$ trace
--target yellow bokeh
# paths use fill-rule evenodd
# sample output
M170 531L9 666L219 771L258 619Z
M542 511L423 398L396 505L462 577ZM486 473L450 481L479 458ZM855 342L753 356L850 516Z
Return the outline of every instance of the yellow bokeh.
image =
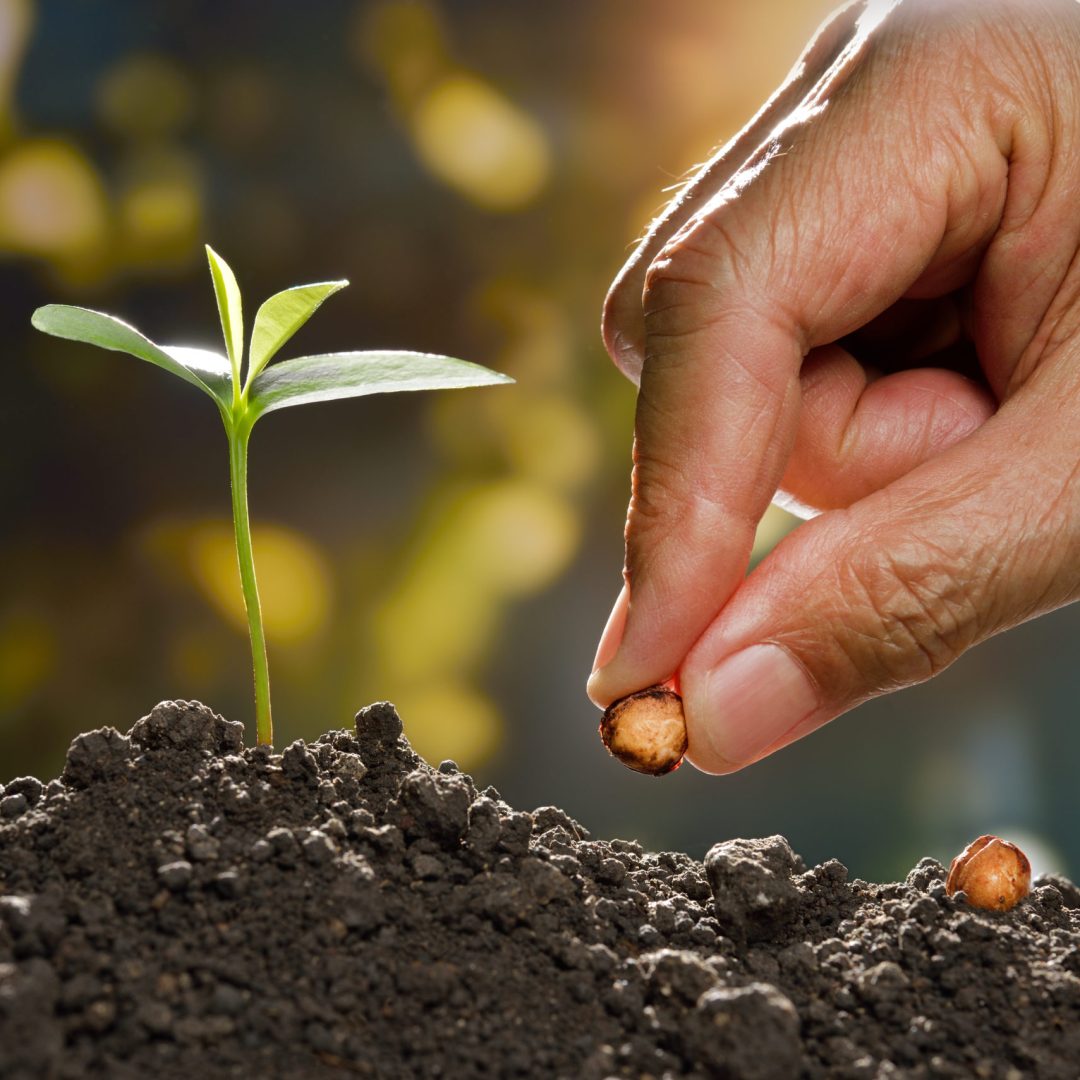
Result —
M118 202L118 216L128 260L136 262L157 261L187 257L197 244L202 229L202 208L201 179L196 164L184 153L164 147L155 147L132 156L125 165Z
M530 203L546 184L550 170L550 152L544 132L534 120L491 85L470 74L458 73L441 79L418 100L411 117L411 130L420 160L437 177L486 210L514 211Z
M184 236L195 232L198 220L199 203L190 188L168 181L143 183L127 192L121 204L121 212L126 228L143 242L164 239L173 240L177 234Z
M359 6L349 39L351 52L356 60L378 71L399 104L405 106L413 102L444 68L447 62L443 28L437 10L424 0L383 0L377 3L364 3Z
M0 709L10 709L21 705L52 673L56 656L55 634L43 617L31 612L18 611L9 613L0 620Z
M578 547L580 525L570 504L538 486L518 481L503 481L479 486L456 498L425 525L424 541L380 610L375 625L382 670L392 679L420 680L458 675L482 662L499 627L503 605L509 599L537 591L549 584L564 570Z
M567 379L578 372L580 359L572 321L562 300L533 285L511 278L499 277L481 283L470 298L471 316L483 325L497 327L506 340L499 350L499 367L517 378L528 378L532 387L555 384L565 393Z
M0 161L0 248L19 253L45 257L81 257L104 243L107 233L107 206L97 174L86 158L75 147L56 139L37 139L20 143Z
M12 92L17 79L34 16L31 0L0 0L0 113L5 129L9 120Z
M455 546L459 555L459 567L474 578L508 596L519 596L537 591L552 582L567 566L575 551L579 540L580 526L573 508L561 498L536 485L516 480L492 484L478 490L463 505Z
M405 123L420 161L434 176L483 209L511 212L529 205L545 187L551 172L551 149L545 132L533 117L485 79L454 66L437 8L424 0L387 0L358 8L348 42L355 58L378 74Z
M594 477L599 460L600 450L598 431L582 406L571 397L551 394L529 397L521 395L496 415L511 464L524 476L537 481L546 487L569 492L580 490Z
M193 93L188 77L167 57L144 53L127 56L105 76L98 88L97 101L98 112L106 126L117 133L134 138L158 137L171 133L185 124L193 112Z
M441 678L467 670L482 658L497 626L497 608L492 595L471 577L458 572L452 561L437 551L430 551L415 566L378 612L374 625L381 670L390 681Z
M429 413L432 433L443 449L454 456L460 464L484 467L496 452L525 477L561 491L577 490L594 475L599 459L598 426L567 385L575 372L575 343L570 321L563 306L536 288L511 279L497 278L483 282L469 298L469 319L497 331L501 344L491 350L490 365L528 384L528 391L502 395L443 395L433 400Z
M292 531L279 526L263 525L253 527L253 543L266 632L271 641L286 644L304 641L323 628L331 611L331 578L326 560L309 541ZM232 528L228 523L209 521L192 526L187 539L188 567L201 593L218 611L237 627L246 630L247 624L240 584Z
M396 703L405 721L405 733L415 750L433 764L451 758L464 770L472 770L489 758L498 748L501 741L503 726L500 715L491 701L475 690L458 682L448 681L395 693Z

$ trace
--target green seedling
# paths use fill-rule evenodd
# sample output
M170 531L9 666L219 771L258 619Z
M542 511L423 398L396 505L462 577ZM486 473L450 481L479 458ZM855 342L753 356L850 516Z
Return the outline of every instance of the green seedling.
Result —
M253 425L266 413L286 407L385 392L481 386L513 382L509 377L469 362L438 355L397 351L344 352L302 357L267 366L282 346L298 331L327 297L349 284L344 280L292 287L267 298L256 313L244 369L244 332L240 290L228 265L208 246L207 251L225 342L226 355L198 348L156 345L131 326L113 316L74 306L49 305L36 309L31 321L40 332L125 353L159 366L207 394L217 405L228 439L234 530L241 583L249 627L254 671L257 737L259 744L272 744L273 738L267 653L253 557L247 493L248 444Z

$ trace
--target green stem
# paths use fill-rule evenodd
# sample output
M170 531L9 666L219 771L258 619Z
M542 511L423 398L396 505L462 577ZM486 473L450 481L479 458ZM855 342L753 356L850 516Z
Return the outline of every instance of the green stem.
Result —
M268 664L260 601L256 580L248 510L247 487L247 465L250 428L242 422L228 425L233 517L238 563L250 634L254 672L257 738L258 744L271 745L273 739Z

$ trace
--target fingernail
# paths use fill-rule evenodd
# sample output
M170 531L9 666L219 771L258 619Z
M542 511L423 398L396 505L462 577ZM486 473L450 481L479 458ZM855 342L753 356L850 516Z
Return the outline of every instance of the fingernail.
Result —
M693 717L698 736L708 741L714 754L736 768L751 763L769 747L807 719L818 707L817 695L807 675L785 650L776 645L764 644L746 648L725 659L695 687L689 688L688 715Z
M624 584L617 598L601 635L592 668L592 676L589 681L590 687L594 684L594 676L611 662L617 652L623 636L627 615L629 595L628 587Z

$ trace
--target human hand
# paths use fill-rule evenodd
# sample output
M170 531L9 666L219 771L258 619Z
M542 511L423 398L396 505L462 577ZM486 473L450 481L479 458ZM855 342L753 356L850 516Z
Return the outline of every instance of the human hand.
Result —
M1073 0L871 0L843 8L823 30L788 81L747 130L707 165L656 224L613 285L605 310L604 335L614 361L639 387L624 588L602 638L588 692L599 705L674 676L684 697L691 761L706 772L731 772L788 744L870 697L926 680L986 637L1080 597L1080 6ZM757 524L773 496L816 513L745 577Z

